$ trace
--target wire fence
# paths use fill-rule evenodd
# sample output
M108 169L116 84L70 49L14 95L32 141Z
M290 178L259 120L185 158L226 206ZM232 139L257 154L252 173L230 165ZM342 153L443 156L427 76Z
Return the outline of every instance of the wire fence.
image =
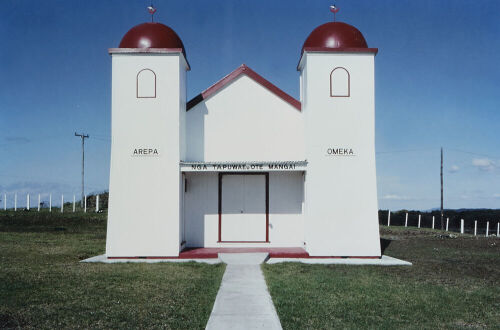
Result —
M43 194L16 194L18 193L9 194L5 193L0 196L0 209L6 211L31 211L38 212L42 211L57 212L102 212L108 209L108 192L104 192L100 194L85 195L83 199L78 199L76 194L69 195L60 194L62 195L49 193Z
M387 226L413 227L422 228L428 228L448 232L452 232L464 234L469 234L477 236L481 235L486 236L500 236L500 210L445 210L442 221L440 211L425 212L413 211L402 211L392 212L388 210L379 210L379 224Z
M491 236L495 236L500 237L500 210L446 210L441 221L441 215L439 211L424 212L416 211L408 211L404 210L395 212L388 210L379 210L379 225L407 227L427 228L449 232L454 232L464 234ZM95 194L83 197L83 204L81 199L77 199L76 194L68 196L63 194L59 195L45 194L6 194L0 195L0 209L7 211L33 211L38 212L42 211L57 212L103 212L107 210L108 206L108 192L103 192L100 194Z

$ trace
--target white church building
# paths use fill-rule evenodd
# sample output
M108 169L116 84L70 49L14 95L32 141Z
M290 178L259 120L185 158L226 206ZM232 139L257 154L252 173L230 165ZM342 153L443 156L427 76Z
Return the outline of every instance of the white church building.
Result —
M375 155L375 88L374 63L378 48L369 48L361 32L352 26L341 22L329 22L314 29L294 56L300 56L297 79L300 84L300 100L296 99L244 64L234 70L192 99L187 100L186 83L190 67L182 41L172 29L160 23L152 22L135 26L125 34L118 48L108 49L112 59L112 136L106 257L111 258L174 258L193 248L300 248L310 257L381 257L378 218Z

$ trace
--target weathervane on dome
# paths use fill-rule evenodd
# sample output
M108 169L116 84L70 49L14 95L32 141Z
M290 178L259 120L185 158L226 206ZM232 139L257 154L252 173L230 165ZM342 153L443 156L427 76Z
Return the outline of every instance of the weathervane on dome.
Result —
M148 10L151 15L151 22L155 21L154 20L154 15L157 9L154 7L152 3L151 4L151 5L147 7Z
M336 20L336 13L340 12L339 11L339 8L334 5L336 4L330 6L330 10L334 15L334 23Z

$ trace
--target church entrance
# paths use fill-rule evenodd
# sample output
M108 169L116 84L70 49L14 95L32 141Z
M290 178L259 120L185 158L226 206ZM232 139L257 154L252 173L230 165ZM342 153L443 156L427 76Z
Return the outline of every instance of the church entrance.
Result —
M262 243L269 242L269 233L268 229L269 221L269 173L219 173L219 242L225 242L229 243L234 242L249 242Z

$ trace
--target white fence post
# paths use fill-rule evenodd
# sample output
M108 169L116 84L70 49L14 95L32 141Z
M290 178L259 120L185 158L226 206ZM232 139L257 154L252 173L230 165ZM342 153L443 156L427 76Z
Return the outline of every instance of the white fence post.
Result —
M41 198L40 194L38 194L38 202L37 211L40 212L40 208Z
M432 229L434 229L435 225L435 216L433 216L432 219Z
M49 212L53 211L52 210L52 196L53 195L49 194Z
M28 192L26 202L26 208L29 212L30 208L30 195Z
M408 213L406 213L405 222L405 227L407 227L408 219Z
M88 212L87 211L87 197L85 194L84 199L84 213Z
M389 209L388 213L388 217L387 226L390 226L390 220L391 212Z
M500 222L497 222L497 237L499 237L500 235Z
M448 232L449 224L449 218L447 218L446 223L446 232Z
M422 227L421 226L421 216L419 213L418 222L418 228Z
M61 198L61 208L60 212L63 213L64 205L64 196L62 193Z
M475 220L474 223L474 236L478 235L477 234L477 220Z
M462 234L464 234L464 219L461 219L461 225L460 229L461 227L460 232Z
M14 211L17 211L17 193L15 193L14 200Z
M96 212L99 212L99 194L97 194L96 197Z
M76 197L77 196L73 195L73 214L75 212L76 206Z
M487 221L486 230L486 237L490 236L489 235L489 221Z
M8 210L7 209L6 204L7 206L7 196L8 195L4 194L4 211Z

